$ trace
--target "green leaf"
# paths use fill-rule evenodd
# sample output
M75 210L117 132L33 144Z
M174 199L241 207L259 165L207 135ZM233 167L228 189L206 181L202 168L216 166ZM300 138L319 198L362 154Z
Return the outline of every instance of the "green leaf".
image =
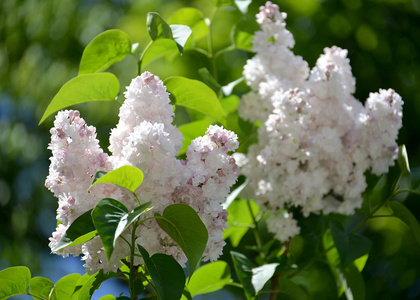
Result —
M215 119L222 124L225 124L225 113L214 91L205 84L200 81L181 77L174 76L165 80L165 84L171 96L175 101L175 105L183 106L197 111L207 115Z
M54 290L51 296L51 300L71 299L72 296L76 289L77 284L81 277L83 277L79 274L75 273L74 274L70 274L58 280L55 285Z
M278 280L279 285L278 288L279 292L279 296L278 299L283 299L282 294L288 295L290 298L288 299L299 300L303 300L310 299L310 298L307 292L303 288L286 277L285 276L281 276Z
M160 39L169 39L174 40L177 46L180 53L182 54L184 46L188 38L191 34L191 30L188 26L184 25L168 25L162 17L158 13L152 12L147 14L147 25L148 31L150 36L153 41Z
M253 283L252 285L253 270L253 264L246 256L242 254L237 252L231 251L232 260L239 280L243 287L245 295L248 300L255 299L256 293Z
M365 291L365 286L364 281L362 276L355 266L353 265L349 265L349 266L345 268L343 273L344 279L343 277L344 285L344 292L346 295L347 299L360 300L364 300L366 292Z
M408 156L405 145L401 145L399 148L398 157L398 163L402 173L411 173L409 163Z
M97 232L93 223L91 215L92 209L79 216L76 220L74 220L60 240L52 250L55 252L67 247L87 242L96 236Z
M106 295L102 297L98 300L116 300L115 296L111 295ZM116 299L123 299L125 298L119 297ZM130 299L129 297L128 299Z
M147 15L147 29L150 36L153 41L164 38L169 39L173 39L172 32L171 28L159 14L155 12L149 12Z
M145 203L135 209L130 213L124 204L114 199L108 198L104 198L98 202L92 212L92 219L104 246L108 261L109 261L114 249L116 241L126 228L132 224L142 213L146 211L151 202Z
M35 295L44 299L49 299L49 298L51 291L54 287L54 285L52 281L44 277L35 277L30 280L29 289L30 294Z
M393 215L398 218L408 226L415 239L418 244L419 246L420 244L420 227L419 223L416 218L407 207L403 204L397 201L391 201L390 200L389 205L393 212Z
M119 186L123 187L134 193L139 186L140 186L142 182L144 177L143 172L139 169L130 165L126 165L106 173L103 171L98 171L95 175L94 180L92 184L89 189L93 186L99 183L112 183Z
M231 114L233 114L237 113L237 109L240 101L240 98L236 95L231 95L221 99L220 102L226 114L229 115L229 119L231 116Z
M143 258L148 271L151 277L160 299L174 300L178 300L181 298L185 284L185 275L182 268L176 260L171 256L159 253L154 254L151 258L144 248L139 245L137 245Z
M76 104L93 101L114 101L119 91L119 82L115 75L108 73L94 73L90 74L84 74L76 77L65 83L49 104L39 123L40 124L50 115L60 110Z
M115 273L108 273L106 274L101 270L95 273L96 274L90 275L86 274L80 278L77 284L79 287L81 284L81 288L78 292L78 296L77 300L90 300L95 291L99 289L102 283L107 280L116 276Z
M184 25L170 25L171 31L172 29L173 40L175 41L179 51L182 55L184 47L188 39L192 32L192 31L188 26Z
M236 7L235 2L234 0L213 0L214 5L218 7L227 6L231 6Z
M354 265L360 273L361 272L362 272L366 264L367 260L369 256L369 254L366 254L362 256L354 261Z
M236 48L248 51L250 51L251 53L253 44L252 42L256 31L260 30L260 28L259 24L254 21L246 20L240 20L234 28L232 34L232 41Z
M31 275L30 270L26 267L22 266L13 267L7 268L1 271L0 272L0 299L6 299L12 296L23 294L27 294L27 290L29 286Z
M219 92L221 88L220 84L217 81L211 74L207 68L203 67L198 70L199 75L200 75L204 82L206 84L210 87L212 88L215 93L219 93Z
M236 0L234 1L237 7L241 12L241 13L245 15L248 11L248 7L252 2L252 0Z
M167 20L169 24L181 24L186 25L191 28L193 36L195 41L197 41L205 37L208 33L208 27L205 21L203 13L199 10L195 8L187 7L188 8L183 8L176 11L170 16L168 20Z
M346 234L343 226L336 220L332 219L329 223L332 236L336 247L340 256L343 267L345 267L352 263L353 261L369 252L371 247L372 243L369 239L364 236L357 234Z
M211 120L207 119L203 119L203 120L196 121L186 124L184 124L178 127L179 130L182 134L184 138L183 142L183 146L179 151L179 155L186 154L188 145L190 145L192 140L196 138L204 135L208 128L213 122Z
M209 293L214 292L223 288L227 284L231 281L231 273L228 264L224 261L215 261L217 262L209 263L200 267L189 280L187 287L192 297L201 294L205 294Z
M161 58L165 58L166 62L170 62L174 57L178 55L179 51L176 44L173 40L165 39L154 40L146 50L142 59L142 66L146 66L151 63Z
M229 237L232 243L232 247L237 247L239 244L242 238L253 225L253 219L250 213L248 205L248 201L254 216L258 214L259 208L257 204L253 200L241 199L236 199L231 203L227 209L229 213L229 220L228 222L229 228L224 231L224 238Z
M132 49L132 44L128 35L121 30L113 29L104 32L95 37L87 46L84 50L82 56L79 69L79 74L94 73L105 70L114 63L120 61L130 54Z
M259 267L257 267L252 269L252 281L251 281L255 291L257 293L262 290L265 284L272 278L279 263L272 263L270 264L263 265Z
M206 247L208 238L208 234L207 229L194 209L185 204L174 204L165 208L161 217L155 218L161 228L179 245L184 252L189 262L189 276L191 277L200 261Z

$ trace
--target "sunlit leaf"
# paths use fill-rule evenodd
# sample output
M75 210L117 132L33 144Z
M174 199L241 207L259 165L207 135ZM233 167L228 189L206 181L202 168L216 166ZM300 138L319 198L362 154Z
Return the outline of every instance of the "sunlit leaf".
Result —
M207 229L194 209L185 204L173 204L165 208L161 217L157 214L158 218L156 219L160 227L181 247L189 261L189 276L191 277L200 261L206 247L208 236Z
M212 123L212 121L207 119L202 119L204 120L195 121L190 123L184 124L178 127L179 130L182 134L184 138L182 147L179 151L179 155L186 153L188 145L190 145L192 140L196 138L204 135L208 128Z
M44 277L37 276L37 277L32 278L30 281L29 288L29 292L33 295L35 295L44 299L49 299L51 292L51 291L54 287L54 285L52 281Z
M211 117L223 124L225 123L225 113L214 91L205 84L199 81L182 77L175 77L167 78L164 82L172 98L175 99L175 105L183 106L198 111Z
M234 1L237 7L242 13L242 14L246 14L248 11L248 7L252 2L252 0L236 0Z
M175 41L167 39L160 39L154 41L147 49L147 50L144 54L142 61L142 66L146 66L151 63L159 59L165 58L168 62L172 60L175 56L179 55L179 51L175 42Z
M72 79L63 85L62 87L52 100L45 111L39 123L40 124L50 115L60 110L73 105L93 101L114 101L119 91L119 82L115 75L108 73L93 73L91 74L86 74L80 75Z
M92 209L86 212L73 221L60 240L55 246L52 250L55 252L67 247L83 243L88 241L94 237L97 232L93 223L91 215Z
M188 8L183 8L176 11L170 16L168 20L167 20L169 24L181 24L186 25L191 28L193 36L195 41L199 40L206 36L208 32L208 27L204 19L203 13L199 10L191 7L186 7Z
M361 272L362 272L366 264L367 260L369 256L369 254L365 254L354 261L354 265L360 273Z
M120 30L112 29L104 32L95 37L87 46L84 50L80 63L79 74L93 73L105 70L114 63L120 61L132 52L132 42L127 34Z
M208 86L212 88L215 93L218 93L220 90L221 86L211 74L207 68L200 68L198 71L199 74L203 80Z
M214 5L218 7L227 6L231 6L236 7L235 2L234 0L213 0Z
M77 284L77 285L82 287L78 290L77 295L78 296L77 300L90 300L95 291L100 288L101 284L105 281L113 277L115 277L115 273L110 272L105 274L102 269L96 273L92 275L86 274L80 278Z
M106 295L100 298L98 299L101 300L116 300L115 296L111 295ZM123 297L119 297L116 299L124 299ZM130 299L130 298L125 297L125 298Z
M188 26L184 25L169 25L172 31L173 40L175 41L179 51L182 54L185 45L192 32L192 31Z
M255 291L257 293L262 290L265 284L272 278L279 263L272 263L270 264L266 264L252 269L252 279L251 281Z
M257 204L253 200L241 199L236 199L231 203L227 209L229 213L229 220L228 222L229 228L224 231L224 238L230 237L229 238L231 241L233 247L237 247L239 244L242 238L247 232L251 228L254 226L253 219L250 213L250 207L255 217L258 214L259 208Z
M161 38L172 39L172 31L168 24L165 21L158 13L154 12L149 12L147 15L147 29L150 36L153 41Z
M109 261L114 249L116 241L126 228L132 224L142 213L146 211L151 202L143 204L135 209L130 213L124 204L114 199L108 198L104 198L98 202L92 212L92 216L93 222L103 243L108 261Z
M51 296L51 300L71 299L74 292L75 292L76 288L78 282L82 276L80 274L74 273L73 273L59 279L56 283L54 287L54 290Z
M187 285L189 291L192 296L214 292L221 289L230 282L231 278L231 274L229 266L226 262L222 261L217 261L212 263L207 264L199 268L190 279Z
M23 294L26 294L28 289L31 277L30 270L26 267L22 266L13 267L7 268L1 271L0 272L0 299L6 299L12 296Z
M90 188L95 185L99 183L111 183L125 188L134 193L136 189L140 186L143 181L144 176L142 170L132 166L126 165L119 168L106 173L102 171L98 171L95 175L94 180Z
M184 46L188 38L191 34L191 29L186 25L168 25L162 17L158 13L152 12L147 14L147 25L148 31L150 36L153 41L160 39L169 39L174 40L178 48L180 53L182 54Z
M232 41L236 48L248 51L252 51L252 50L254 34L256 31L260 30L260 28L259 24L254 21L246 20L241 20L241 21L237 23L233 30L232 37L233 41Z
M405 145L401 145L399 148L398 157L398 163L400 168L402 172L406 172L409 173L411 172L410 169L409 163L408 156Z
M186 279L182 268L176 260L171 256L159 253L154 254L151 258L144 248L138 245L139 249L152 280L160 299L174 300L178 300L181 298L185 284Z

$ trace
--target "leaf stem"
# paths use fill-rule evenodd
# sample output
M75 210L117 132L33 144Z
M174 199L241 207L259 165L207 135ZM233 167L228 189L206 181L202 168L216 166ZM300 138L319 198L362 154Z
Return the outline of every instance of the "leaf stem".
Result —
M138 298L135 292L134 282L137 275L137 273L138 267L134 267L135 249L135 235L136 229L138 225L136 221L133 225L132 233L131 237L132 241L131 245L130 262L130 266L129 285L129 289L130 295L132 300L137 300Z
M153 42L153 40L149 42L149 43L143 51L139 59L138 64L138 74L136 75L140 75L141 73L141 67L144 56L147 51Z
M135 192L132 192L132 193L134 196L136 200L140 207L141 203L138 197Z
M409 189L399 189L401 190L396 190L398 191L394 192L394 196L395 195L402 193L410 193L418 195L420 195L420 191Z

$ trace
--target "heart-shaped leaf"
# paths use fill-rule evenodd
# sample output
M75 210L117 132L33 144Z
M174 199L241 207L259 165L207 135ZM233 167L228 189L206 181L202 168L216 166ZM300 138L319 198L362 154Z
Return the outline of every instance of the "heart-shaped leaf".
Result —
M239 280L242 285L246 298L250 300L254 299L256 295L256 292L253 284L252 283L253 271L252 270L254 267L253 263L243 254L237 252L231 251L232 260Z
M215 92L208 86L201 81L190 79L183 77L174 76L167 79L164 82L171 96L175 101L175 105L183 106L197 111L207 115L215 119L222 124L226 124L225 113Z
M119 82L115 75L108 73L93 73L89 74L83 74L76 77L64 84L52 100L45 111L39 123L40 124L50 115L60 110L76 104L94 101L116 101L115 99L119 91Z
M134 166L126 165L111 171L107 173L103 171L98 171L95 175L94 180L90 188L95 185L99 183L112 183L125 188L134 193L136 189L140 186L143 181L144 176L142 171Z
M227 284L231 281L231 273L228 264L224 261L217 261L212 263L206 264L200 267L189 280L187 287L192 297L201 294L205 294L213 292L221 289Z
M189 261L189 275L191 277L200 261L206 247L208 238L208 234L207 229L194 209L187 205L179 203L171 205L165 208L161 217L156 213L157 218L156 219L160 227L181 247Z
M36 277L35 277L30 280L29 289L30 294L35 295L42 298L43 299L49 299L50 297L51 291L54 287L54 285L52 281L44 277L38 276Z
M26 267L20 266L16 266L18 267L13 267L7 268L1 271L0 272L0 299L7 299L12 296L23 294L26 294L28 289L31 277L30 270Z
M72 298L72 296L76 289L77 284L79 280L82 276L80 274L74 273L75 274L70 274L64 277L63 277L56 282L53 293L51 295L51 300L70 299Z
M173 258L171 256L159 253L154 254L151 258L144 248L138 245L139 250L142 256L146 266L160 299L177 300L181 298L184 288L186 279L182 268L177 261Z
M132 44L128 35L121 30L113 29L104 32L95 37L87 46L84 50L82 56L79 69L79 74L94 73L105 70L114 63L120 61L130 54L132 49Z
M93 223L91 215L92 209L83 214L73 221L60 240L55 246L52 250L56 252L66 247L67 247L87 242L95 236L97 232Z

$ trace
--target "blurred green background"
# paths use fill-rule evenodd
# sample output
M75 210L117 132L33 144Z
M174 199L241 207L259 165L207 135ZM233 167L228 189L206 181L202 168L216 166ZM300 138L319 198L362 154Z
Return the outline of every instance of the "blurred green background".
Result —
M77 75L79 61L84 48L93 37L107 29L116 28L123 30L143 49L149 41L146 26L146 12L156 11L167 20L174 11L183 7L197 7L208 17L212 8L211 0L186 1L136 0L0 0L0 269L14 265L26 265L36 274L47 276L56 265L49 262L48 238L56 226L55 211L58 202L43 185L48 172L50 152L47 148L53 117L38 127L38 121L49 102L64 83ZM404 107L403 128L400 132L399 143L406 144L412 168L420 166L420 87L420 0L283 0L275 1L283 12L288 12L287 27L294 35L296 42L294 52L307 60L312 67L324 48L335 45L348 49L351 64L356 81L356 97L362 101L380 88L392 88L400 94L405 102ZM405 226L395 218L370 222L366 233L375 242L364 273L369 299L415 299L420 296L420 249ZM96 126L102 147L107 148L109 130L117 123L118 105L114 103L91 103L77 106L87 123ZM196 79L198 66L207 66L208 62L187 48L184 56L172 62L162 60L146 67L163 79L171 75L181 75ZM217 12L214 20L215 52L230 45L230 32L233 24L243 17L236 9L225 7ZM233 51L219 58L222 65L218 75L220 82L225 85L241 76L241 68L250 54L243 51ZM111 68L120 80L121 92L136 74L137 68L134 57L128 57ZM419 220L420 208L418 197L410 196L405 203ZM253 1L245 18L253 19L263 1Z

